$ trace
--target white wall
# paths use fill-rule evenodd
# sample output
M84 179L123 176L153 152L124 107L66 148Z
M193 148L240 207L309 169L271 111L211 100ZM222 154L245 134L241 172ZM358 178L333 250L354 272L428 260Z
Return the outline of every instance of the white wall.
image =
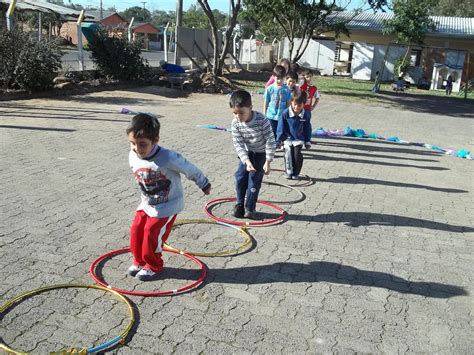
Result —
M398 58L406 53L406 46L390 45L387 59L381 80L385 81L389 81L393 80L394 63ZM373 80L375 79L375 74L378 70L380 73L385 56L387 45L374 45L374 54L372 66L372 73L370 79Z
M310 40L304 53L298 61L301 66L320 69L322 75L333 75L334 67L334 62L336 42L333 40ZM287 58L290 56L289 49L289 40L285 39L283 43L283 57ZM301 39L296 39L294 44L293 57L296 53L296 50L301 42Z
M370 80L372 72L372 63L374 55L374 45L360 42L355 42L353 48L353 52L351 69L352 77L353 79L364 80Z

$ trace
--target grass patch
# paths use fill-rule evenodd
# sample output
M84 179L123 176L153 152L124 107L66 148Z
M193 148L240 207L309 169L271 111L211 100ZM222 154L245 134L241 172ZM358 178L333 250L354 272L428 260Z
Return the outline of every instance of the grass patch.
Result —
M338 96L345 100L357 102L371 103L375 104L386 103L385 98L371 92L373 85L371 81L354 80L350 78L338 77L314 76L312 81L319 89L322 95L327 95ZM272 74L269 72L243 72L231 73L225 76L240 88L255 93L263 93L265 84ZM411 95L441 97L447 98L443 90L421 90L413 87L405 91L404 95ZM390 83L383 83L381 86L381 92L393 93ZM464 93L451 93L450 99L464 100ZM474 100L474 92L468 92L468 100Z

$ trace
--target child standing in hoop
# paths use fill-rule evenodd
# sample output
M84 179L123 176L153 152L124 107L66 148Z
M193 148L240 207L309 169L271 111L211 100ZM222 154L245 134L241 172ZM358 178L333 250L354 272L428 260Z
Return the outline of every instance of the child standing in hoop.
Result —
M210 192L211 185L205 175L195 166L178 153L158 145L160 129L160 124L157 118L148 114L140 113L134 117L126 131L130 145L129 162L141 191L141 202L137 209L130 233L130 249L133 255L133 264L127 269L127 274L142 281L152 280L155 276L163 270L162 247L169 235L177 215L184 207L183 188L181 184L181 173L194 182L207 196Z
M252 110L252 101L250 93L244 90L238 90L231 95L229 103L231 109L234 116L232 123L232 133L233 143L239 158L239 164L235 174L237 202L234 208L233 215L237 218L243 218L256 219L256 204L264 174L268 175L270 172L270 164L273 159L275 151L275 143L274 134L268 119L258 112Z
M307 98L306 92L297 89L292 92L292 97L290 107L284 111L278 122L277 135L277 145L280 146L283 144L285 152L284 156L286 177L290 179L298 180L303 164L303 156L301 151L304 145L306 149L310 149L311 145L311 114L304 108Z

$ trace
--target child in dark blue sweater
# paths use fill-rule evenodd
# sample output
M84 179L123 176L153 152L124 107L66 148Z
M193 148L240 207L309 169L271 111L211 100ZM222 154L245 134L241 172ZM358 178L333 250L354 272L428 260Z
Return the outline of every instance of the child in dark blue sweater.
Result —
M310 149L311 145L311 113L305 110L304 107L307 99L307 95L305 91L295 90L292 94L290 107L284 111L278 121L276 140L278 148L283 144L285 152L284 158L285 162L286 178L297 180L302 169L303 161L302 149L304 144L306 149Z

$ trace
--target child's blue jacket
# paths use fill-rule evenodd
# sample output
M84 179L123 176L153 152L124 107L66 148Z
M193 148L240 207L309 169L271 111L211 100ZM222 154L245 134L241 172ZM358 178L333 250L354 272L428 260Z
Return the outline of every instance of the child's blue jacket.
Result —
M302 110L299 115L295 115L293 111L290 107L283 112L278 122L277 132L276 137L276 141L280 143L288 139L292 141L300 141L303 143L309 143L311 140L311 133L312 129L311 124L311 113L305 110Z

